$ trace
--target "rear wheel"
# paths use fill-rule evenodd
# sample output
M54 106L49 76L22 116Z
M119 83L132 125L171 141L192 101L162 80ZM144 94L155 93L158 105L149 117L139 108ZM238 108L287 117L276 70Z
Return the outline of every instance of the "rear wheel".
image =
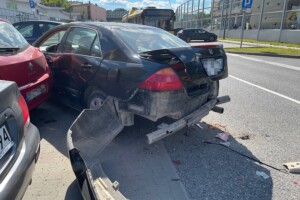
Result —
M215 37L211 36L210 35L209 41L213 42L214 40L215 42Z
M98 90L95 90L93 91L87 96L85 105L86 107L86 108L95 110L100 108L103 104L107 97L104 93Z
M187 37L186 40L187 44L188 43L191 41L190 37Z

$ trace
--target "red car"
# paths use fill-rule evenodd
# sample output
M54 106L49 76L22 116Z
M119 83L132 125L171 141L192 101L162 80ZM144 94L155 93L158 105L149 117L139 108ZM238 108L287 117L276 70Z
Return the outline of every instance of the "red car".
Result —
M0 79L5 80L15 81L18 86L20 91L27 103L28 107L30 110L36 107L43 102L48 98L51 84L51 73L46 60L43 54L39 49L28 44L28 43L24 38L8 21L0 19Z

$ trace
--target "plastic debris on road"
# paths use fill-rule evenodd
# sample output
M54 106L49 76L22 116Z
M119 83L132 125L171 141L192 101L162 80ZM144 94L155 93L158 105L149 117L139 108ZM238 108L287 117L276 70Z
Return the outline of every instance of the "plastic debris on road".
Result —
M225 146L229 147L231 143L229 142L220 142L220 144Z
M269 174L268 176L265 172L260 171L256 171L256 175L264 178L264 179L268 179L269 178Z
M218 133L216 136L216 138L218 138L225 142L227 142L227 141L229 137L229 133L225 132L221 132L223 133Z
M290 173L293 173L300 174L300 162L290 162L288 163L284 163L283 166L284 166L288 169Z
M197 123L196 126L201 129L203 129L203 127L199 124L201 123Z
M250 139L250 135L246 135L241 137L240 138L240 139L245 140L249 140Z

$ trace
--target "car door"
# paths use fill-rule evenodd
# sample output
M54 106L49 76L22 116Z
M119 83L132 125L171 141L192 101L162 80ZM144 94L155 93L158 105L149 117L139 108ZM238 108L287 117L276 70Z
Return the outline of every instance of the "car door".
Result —
M204 33L205 35L205 31L201 29L196 30L197 32L197 40L206 40Z
M66 79L63 85L60 85L69 96L77 98L80 98L82 93L83 93L87 83L93 76L96 72L100 66L102 58L98 33L96 30L88 28L78 27L74 27L69 30L65 40L60 50L63 57L63 63L59 63L55 66L60 70L64 69L64 73L66 74ZM56 75L60 75L63 73L59 73Z

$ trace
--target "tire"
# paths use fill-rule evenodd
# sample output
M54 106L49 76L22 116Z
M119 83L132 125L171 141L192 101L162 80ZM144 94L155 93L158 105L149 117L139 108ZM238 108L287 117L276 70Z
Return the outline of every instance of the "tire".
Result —
M209 38L210 43L211 42L215 41L215 37L211 36Z
M95 110L100 108L103 104L107 97L107 95L106 95L102 92L98 90L93 90L93 92L92 90L88 96L87 95L85 106L86 108Z
M190 37L187 37L185 41L188 43L191 41Z

